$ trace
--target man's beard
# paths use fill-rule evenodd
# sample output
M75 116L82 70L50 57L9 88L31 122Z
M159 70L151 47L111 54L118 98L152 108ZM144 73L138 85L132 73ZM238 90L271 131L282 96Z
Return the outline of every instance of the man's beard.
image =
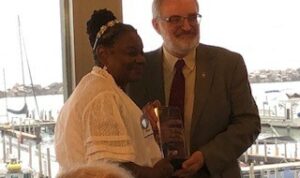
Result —
M178 53L182 53L185 54L197 47L199 43L199 35L198 35L188 39L176 38L174 39L173 43L170 43L172 47L172 49L176 50Z

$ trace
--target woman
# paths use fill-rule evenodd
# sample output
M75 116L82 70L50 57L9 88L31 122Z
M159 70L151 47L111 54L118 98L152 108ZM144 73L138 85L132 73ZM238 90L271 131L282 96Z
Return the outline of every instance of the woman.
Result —
M119 163L124 168L130 170L135 177L151 177L155 178L171 176L173 169L168 160L161 159L161 154L153 136L153 132L149 124L141 124L141 120L142 112L124 92L127 83L140 79L143 71L144 60L143 45L140 37L132 26L118 22L112 12L105 9L95 11L87 23L87 32L89 36L90 43L93 49L95 65L90 73L84 76L63 107L58 119L55 130L55 144L57 160L60 166L60 171L66 171L75 165L97 163L104 160Z

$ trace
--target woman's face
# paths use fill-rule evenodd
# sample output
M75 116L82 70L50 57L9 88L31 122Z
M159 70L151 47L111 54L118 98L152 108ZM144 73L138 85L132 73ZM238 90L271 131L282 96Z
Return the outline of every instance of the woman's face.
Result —
M145 60L143 50L143 44L141 39L138 34L134 31L127 31L119 36L112 48L107 48L107 59L105 63L108 71L114 78L117 84L122 87L129 82L135 81L141 78L143 71L144 64Z

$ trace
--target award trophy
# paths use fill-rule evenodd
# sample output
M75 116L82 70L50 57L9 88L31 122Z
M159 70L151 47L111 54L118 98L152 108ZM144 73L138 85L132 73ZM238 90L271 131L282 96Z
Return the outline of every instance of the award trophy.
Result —
M179 108L175 107L169 107L164 106L156 108L155 107L155 112L159 120L158 125L159 139L159 143L161 150L163 153L164 157L169 159L175 170L180 169L182 164L182 162L186 160L188 156L187 153L187 148L185 144L184 129L183 121L180 112Z

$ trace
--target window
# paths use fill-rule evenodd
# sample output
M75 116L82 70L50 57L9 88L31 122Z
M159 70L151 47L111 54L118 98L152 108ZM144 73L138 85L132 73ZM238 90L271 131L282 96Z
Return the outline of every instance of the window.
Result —
M25 1L19 0L0 1L0 21L1 25L0 32L0 68L1 72L0 77L0 115L1 129L2 133L6 133L1 140L1 154L2 161L7 162L21 161L24 168L30 167L46 176L55 175L58 170L58 166L54 160L54 151L52 138L54 125L58 112L63 103L63 98L62 77L63 79L60 16L60 4L58 0L27 0ZM44 124L52 124L53 127L43 127ZM36 152L41 153L41 159L38 158ZM41 135L41 142L35 137ZM50 158L51 168L49 166L47 158ZM10 134L15 135L14 137L8 135ZM47 157L48 150L50 157ZM38 141L40 146L36 146Z
M287 1L281 0L249 0L245 1L235 0L199 0L200 8L200 12L203 16L200 24L201 32L200 40L202 43L224 47L242 54L247 66L253 94L259 108L262 122L262 133L257 141L257 145L254 144L245 154L241 161L245 161L245 156L248 169L244 169L243 174L245 178L250 176L249 170L251 154L259 154L263 156L272 157L276 155L282 158L277 160L279 164L288 157L299 159L300 151L300 68L300 54L298 49L300 45L300 24L297 20L300 18L299 3L297 0L291 0ZM143 40L145 51L153 50L161 46L162 41L153 29L151 22L152 15L151 12L152 0L147 0L141 1L139 0L123 1L123 12L124 22L131 24L136 27ZM254 171L256 175L274 176L291 174L296 175L300 170L290 171L295 167L289 167L283 164L278 169L272 168L261 171ZM261 164L269 164L268 160L262 160ZM254 167L259 167L256 163Z

